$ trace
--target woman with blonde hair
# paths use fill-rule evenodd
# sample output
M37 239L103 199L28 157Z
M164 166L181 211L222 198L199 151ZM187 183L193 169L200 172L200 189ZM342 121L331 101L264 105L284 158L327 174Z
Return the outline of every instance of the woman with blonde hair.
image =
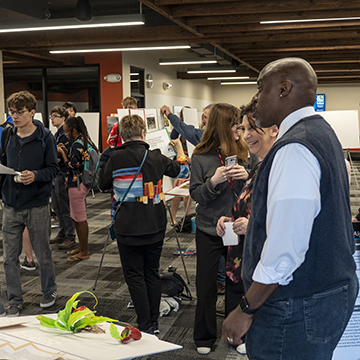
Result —
M216 235L216 227L218 219L222 216L231 216L231 207L248 177L248 172L258 161L256 156L249 154L249 150L240 133L240 110L232 105L224 103L213 104L206 128L199 145L195 148L192 158L192 173L190 183L190 195L198 204L196 211L196 226L197 266L196 279L197 301L194 330L194 338L199 354L208 354L216 340L216 311L217 285L217 272L219 260L222 255L226 258L227 248L223 245L222 238ZM236 165L225 166L228 156L236 156ZM226 295L225 298L225 314L229 311L226 304Z

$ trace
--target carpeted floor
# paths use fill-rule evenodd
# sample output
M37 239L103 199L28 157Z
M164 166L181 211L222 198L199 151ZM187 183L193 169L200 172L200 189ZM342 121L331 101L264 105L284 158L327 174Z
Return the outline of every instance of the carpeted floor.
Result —
M58 249L56 244L52 245L58 291L57 304L45 310L38 307L42 296L40 288L39 273L38 268L34 271L28 271L21 269L21 276L24 304L20 315L30 315L52 313L57 312L63 308L66 302L75 292L87 290L93 292L100 302L96 308L98 314L114 318L136 325L136 319L135 310L126 308L130 298L123 275L116 243L110 243L107 248L96 289L93 291L94 286L110 221L109 213L110 203L110 195L97 193L94 199L90 193L87 199L87 209L89 228L89 248L91 255L90 259L79 262L70 263L66 261L66 251ZM171 311L168 315L160 318L160 339L181 345L183 349L139 358L143 360L159 360L212 359L247 360L247 356L241 356L221 340L221 325L223 318L218 317L218 339L211 353L205 356L198 355L193 340L193 325L196 300L190 301L184 299L178 312ZM178 248L174 232L168 224L168 231L165 239L159 271L166 272L169 266L176 267L179 274L186 280L186 276L180 256L173 254ZM189 288L193 296L196 297L195 284L195 275L196 255L183 256L190 282ZM195 250L195 235L190 233L180 233L179 238L181 249ZM90 307L94 302L91 295L84 294L80 298L83 303ZM6 289L3 267L0 265L0 285ZM57 234L57 221L52 219L52 236ZM178 219L183 215L182 204L178 214ZM2 262L2 243L0 243L0 259ZM20 261L25 257L22 253ZM2 240L2 231L0 236Z

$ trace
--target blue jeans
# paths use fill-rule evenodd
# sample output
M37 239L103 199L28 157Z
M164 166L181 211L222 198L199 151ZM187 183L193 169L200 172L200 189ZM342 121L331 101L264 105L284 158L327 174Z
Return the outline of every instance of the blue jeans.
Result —
M266 302L254 316L252 324L246 336L246 342L248 357L252 360L301 360L305 359L318 360L331 360L333 352L343 333L353 311L359 286L356 274L353 279L346 284L314 295L307 298L300 298L274 302Z
M47 295L53 293L57 288L51 249L49 243L51 230L49 205L20 210L16 210L13 208L5 205L3 211L3 247L4 253L3 257L9 305L22 305L23 303L20 276L19 259L22 249L22 234L26 225L29 231L30 241L39 264L42 294Z
M65 186L65 174L60 172L53 181L52 195L52 206L57 216L59 223L59 231L57 236L68 239L75 242L75 229L73 221L70 215L70 211L68 190Z

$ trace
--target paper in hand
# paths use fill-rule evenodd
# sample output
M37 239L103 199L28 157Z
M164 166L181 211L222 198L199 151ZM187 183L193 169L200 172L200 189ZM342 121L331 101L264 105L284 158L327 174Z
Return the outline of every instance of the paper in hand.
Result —
M222 238L224 247L225 246L237 245L238 243L238 235L234 233L233 228L233 222L226 222L225 225L225 233L223 237Z
M4 174L15 175L20 174L20 173L11 168L5 166L1 164L0 165L0 174Z

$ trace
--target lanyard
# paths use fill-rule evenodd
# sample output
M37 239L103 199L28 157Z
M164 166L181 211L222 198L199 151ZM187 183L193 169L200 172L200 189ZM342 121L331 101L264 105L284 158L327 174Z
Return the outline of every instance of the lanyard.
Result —
M236 198L238 198L238 195L237 195L233 186L233 178L230 179L232 180L228 179L227 180ZM217 152L220 160L222 164L222 166L225 166L223 159L219 150L217 148Z

